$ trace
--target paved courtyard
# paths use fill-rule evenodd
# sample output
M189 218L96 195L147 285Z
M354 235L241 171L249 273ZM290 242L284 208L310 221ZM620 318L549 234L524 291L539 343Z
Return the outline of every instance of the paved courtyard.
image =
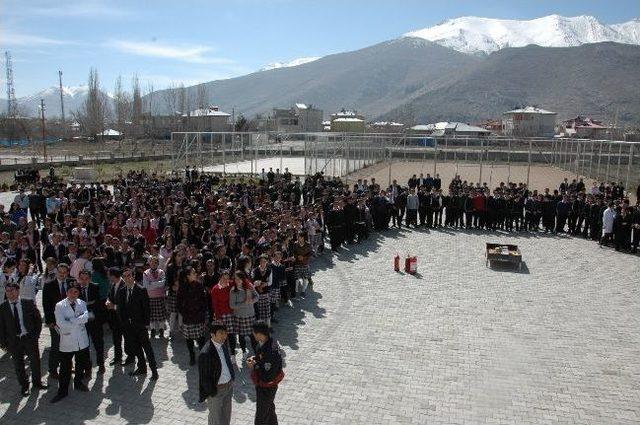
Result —
M284 308L275 329L287 355L286 377L275 399L281 424L402 424L509 423L638 424L640 417L640 258L601 248L591 241L539 235L488 235L480 232L424 231L391 231L382 236L376 234L364 245L353 245L332 257L327 253L315 262L315 287L306 300L296 302L294 309ZM80 423L179 424L205 423L205 405L197 403L197 368L189 367L183 339L170 343L154 339L153 344L161 364L159 382L130 378L122 368L109 368L103 378L90 380L91 393L72 392L65 401L53 406L47 402L55 392L55 380L50 389L21 400L8 356L0 357L0 424ZM484 266L484 243L488 241L513 242L521 246L526 265L519 274L507 268L491 269ZM238 355L239 370L233 406L233 424L251 424L256 397ZM392 258L397 252L402 256L408 253L419 256L418 277L392 272ZM41 347L48 347L48 332L43 332Z

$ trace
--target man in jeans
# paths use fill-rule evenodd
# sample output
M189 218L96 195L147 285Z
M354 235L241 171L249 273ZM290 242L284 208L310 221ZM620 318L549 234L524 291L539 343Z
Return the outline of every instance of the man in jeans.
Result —
M222 324L215 323L210 326L210 338L201 351L198 358L199 382L199 397L201 402L206 400L209 412L208 419L208 425L229 425L231 420L233 389L233 383L235 375L226 341L227 337L227 328Z

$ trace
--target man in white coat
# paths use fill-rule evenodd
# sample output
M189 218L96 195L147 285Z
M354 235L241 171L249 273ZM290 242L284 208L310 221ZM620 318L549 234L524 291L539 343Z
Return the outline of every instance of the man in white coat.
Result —
M609 203L608 208L604 211L602 220L603 224L602 231L602 236L600 240L600 245L604 245L611 241L613 233L614 221L616 214L613 203Z
M82 381L83 375L80 371L86 370L86 366L89 361L89 340L85 325L88 321L89 316L85 302L78 298L79 294L78 282L72 281L67 284L66 293L67 297L56 304L55 309L56 326L60 335L60 344L59 348L60 362L59 390L50 403L55 403L68 396L68 389L71 377L72 360L75 356L75 364L74 389L85 392L90 390Z

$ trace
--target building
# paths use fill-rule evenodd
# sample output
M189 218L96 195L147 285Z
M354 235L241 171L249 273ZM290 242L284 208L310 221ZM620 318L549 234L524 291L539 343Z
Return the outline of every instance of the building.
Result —
M369 125L370 131L378 133L398 133L404 131L404 124L392 121L380 121L378 122L374 122Z
M497 119L490 119L474 124L477 125L477 126L488 130L495 134L497 134L501 133L502 129L502 121Z
M292 108L274 108L272 115L269 119L271 122L265 124L266 128L280 132L319 132L323 130L322 119L323 121L323 111L312 106L314 105L307 105L303 103L296 103Z
M224 132L232 130L232 123L230 123L230 119L231 115L225 112L219 110L219 106L209 106L211 107L198 109L192 111L187 115L183 114L182 119L187 122L185 126L189 131L210 132Z
M465 123L455 122L439 122L434 124L425 124L413 126L410 130L413 132L428 134L434 136L470 137L481 138L488 137L492 132L484 128L470 125Z
M196 109L188 114L181 114L179 111L172 115L151 115L147 114L143 116L143 126L146 132L155 138L162 139L166 139L170 138L171 132L228 132L233 130L233 125L230 120L231 115L225 112L219 110L218 106L211 106L207 108Z
M557 113L531 106L526 107L509 111L503 113L503 133L508 136L531 137L553 137L555 133L556 117Z
M608 139L616 133L622 133L619 129L610 128L604 125L601 121L591 119L593 118L577 116L577 117L566 120L561 123L559 132L562 137L582 138L593 139Z
M330 131L334 132L355 133L365 133L365 117L355 111L352 111L343 109L339 112L331 115L330 120Z

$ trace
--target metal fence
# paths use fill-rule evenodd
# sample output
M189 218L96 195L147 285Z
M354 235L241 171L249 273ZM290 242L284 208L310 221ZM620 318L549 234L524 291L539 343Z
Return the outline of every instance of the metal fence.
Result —
M349 178L349 174L375 164L385 163L390 164L406 161L428 162L436 174L440 163L454 163L458 166L473 165L479 168L478 182L482 180L483 167L504 166L510 176L510 166L527 166L527 184L531 166L556 167L576 176L607 182L621 182L628 188L637 186L640 182L640 143L617 141L548 138L470 137L437 136L418 134L366 133L361 134L341 133L297 133L237 132L233 133L172 133L172 162L174 169L189 165L208 171L229 174L259 175L263 169L284 172L285 168L293 174L302 175L322 172L327 175ZM390 179L392 165L389 169Z

